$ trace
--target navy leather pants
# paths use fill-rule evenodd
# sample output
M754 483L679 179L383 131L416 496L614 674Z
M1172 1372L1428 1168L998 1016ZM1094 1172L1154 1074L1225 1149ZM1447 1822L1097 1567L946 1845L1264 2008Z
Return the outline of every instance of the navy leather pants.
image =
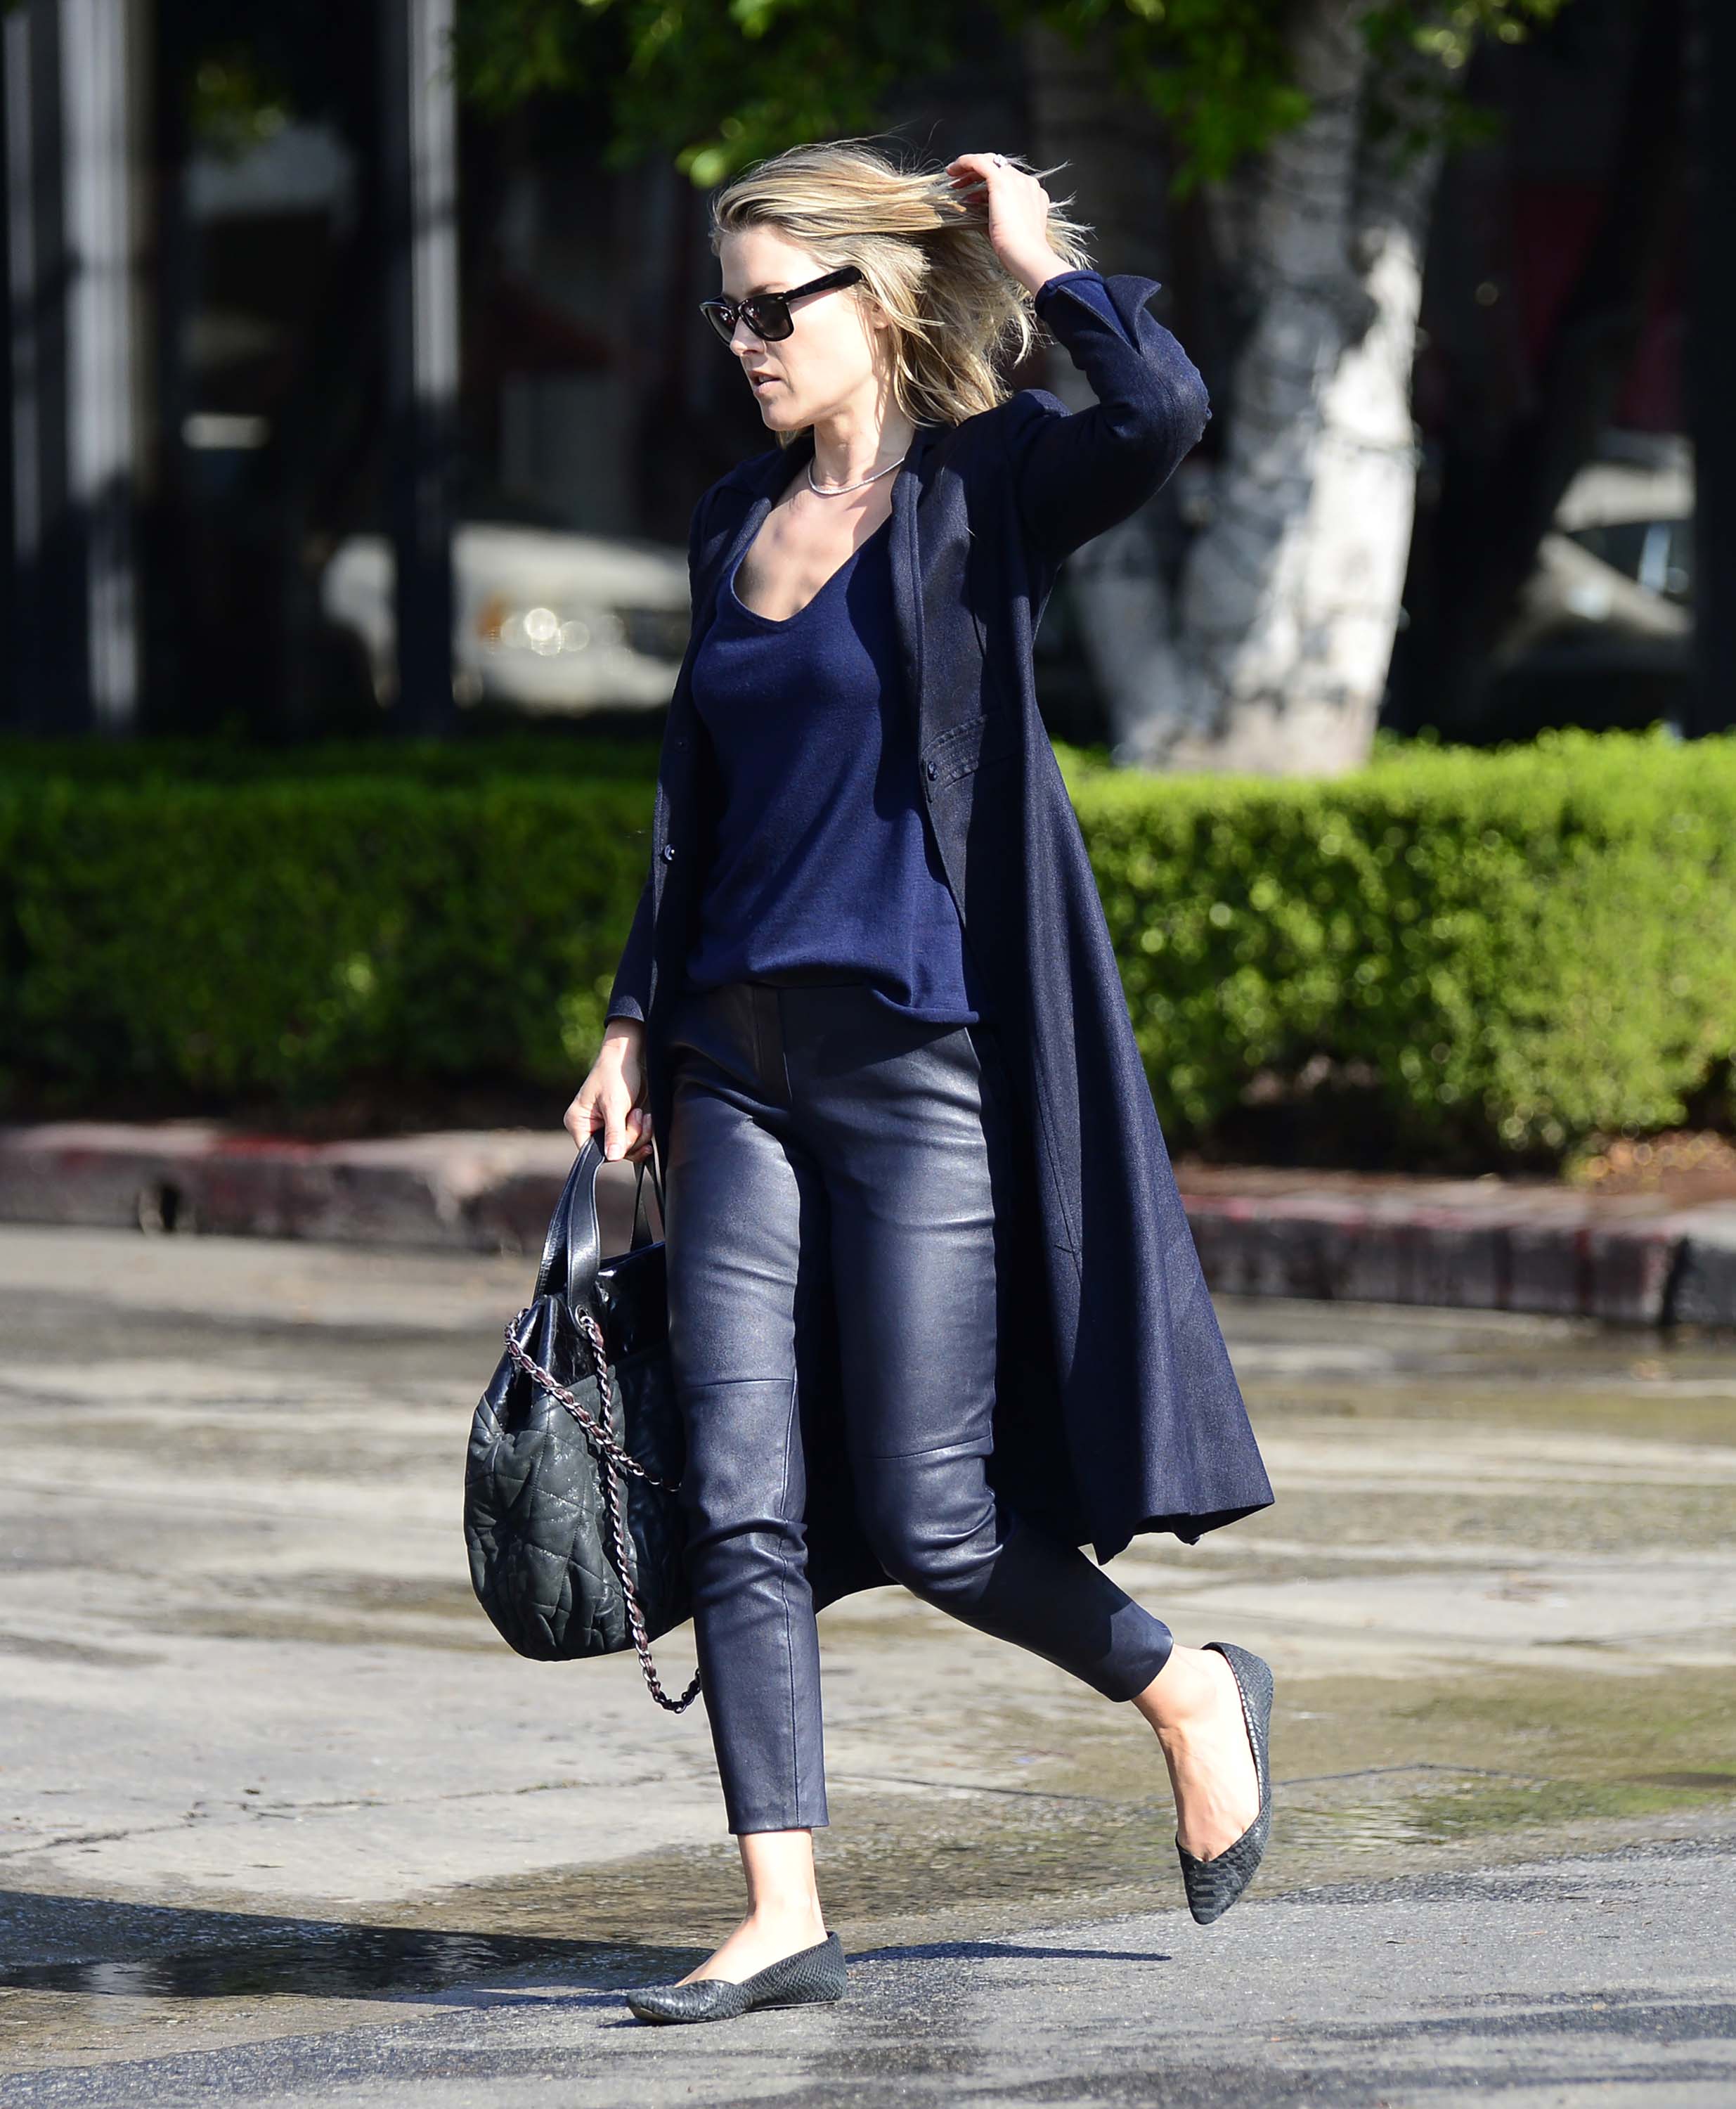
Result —
M994 1060L992 1027L927 1024L899 1017L875 1001L864 982L739 982L683 997L668 1038L674 1072L670 1133L663 1149L670 1350L688 1445L683 1486L698 1661L731 1832L821 1826L827 1822L818 1638L805 1567L804 1465L797 1390L821 1296L832 1298L849 1457L863 1532L888 1575L968 1624L1026 1647L1118 1700L1142 1691L1167 1661L1172 1637L1085 1555L999 1508L988 1480L997 1343L997 1263L990 1157L1005 1139L999 1091L983 1089L983 1059Z

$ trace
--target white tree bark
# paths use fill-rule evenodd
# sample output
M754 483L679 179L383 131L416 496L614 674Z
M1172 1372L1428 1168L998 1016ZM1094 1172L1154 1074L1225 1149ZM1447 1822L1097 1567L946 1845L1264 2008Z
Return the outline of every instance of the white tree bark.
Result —
M1179 606L1182 709L1152 725L1148 753L1170 766L1336 774L1367 758L1398 621L1414 514L1417 453L1409 400L1421 284L1423 224L1440 156L1426 151L1401 176L1374 173L1364 142L1369 56L1346 0L1306 0L1296 16L1293 48L1298 80L1314 102L1310 118L1269 149L1247 233L1247 265L1260 302L1259 319L1238 363L1228 445L1213 494L1211 522L1190 550Z
M1313 104L1306 121L1276 139L1247 179L1215 201L1256 311L1236 366L1224 450L1210 486L1208 520L1190 546L1173 607L1150 559L1149 526L1135 519L1079 553L1070 580L1108 707L1117 759L1148 766L1329 775L1356 765L1369 752L1399 616L1414 513L1417 453L1409 401L1427 203L1439 172L1439 150L1426 150L1399 168L1369 142L1370 56L1356 25L1363 0L1296 0L1291 38L1296 79ZM1403 79L1379 84L1386 107L1405 98Z

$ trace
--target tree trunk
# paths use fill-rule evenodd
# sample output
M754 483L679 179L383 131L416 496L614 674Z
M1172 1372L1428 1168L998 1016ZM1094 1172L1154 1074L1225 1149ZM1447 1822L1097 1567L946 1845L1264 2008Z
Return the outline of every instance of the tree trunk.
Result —
M1267 150L1246 226L1245 267L1258 300L1258 318L1235 370L1228 445L1213 495L1211 521L1189 553L1179 607L1184 723L1153 727L1148 756L1172 767L1251 770L1274 774L1335 774L1360 763L1369 752L1397 625L1414 512L1417 457L1409 402L1427 201L1439 173L1440 150L1427 147L1400 168L1368 143L1370 56L1346 0L1303 0L1293 20L1295 77L1314 105L1310 117ZM1405 81L1382 83L1382 93L1403 98Z
M1330 775L1357 765L1369 753L1398 622L1414 510L1417 457L1409 400L1427 206L1440 170L1440 149L1425 148L1400 165L1369 141L1372 106L1405 108L1435 65L1418 55L1375 84L1353 0L1297 0L1291 33L1294 76L1313 104L1307 120L1276 140L1247 176L1214 201L1253 314L1230 379L1224 453L1211 483L1209 519L1188 549L1173 599L1153 558L1159 521L1142 514L1079 553L1070 576L1110 713L1118 760L1152 766ZM1093 126L1077 112L1064 133L1069 82L1045 83L1034 67L1033 102L1047 160L1063 138L1093 155Z

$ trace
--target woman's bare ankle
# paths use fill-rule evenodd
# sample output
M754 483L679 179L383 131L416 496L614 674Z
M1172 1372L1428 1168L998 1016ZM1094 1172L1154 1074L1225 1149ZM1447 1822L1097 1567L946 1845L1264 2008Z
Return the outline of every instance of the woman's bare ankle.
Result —
M1190 1727L1214 1718L1220 1709L1222 1696L1219 1668L1229 1672L1227 1661L1209 1651L1175 1645L1158 1675L1131 1702L1165 1741L1184 1736Z
M827 1938L823 1909L817 1895L807 1899L787 1899L758 1901L751 1907L748 1917L751 1923L768 1935L805 1935L805 1944L812 1944Z
M1209 1859L1233 1843L1258 1812L1258 1775L1243 1718L1238 1688L1228 1659L1215 1650L1175 1648L1158 1676L1133 1702L1155 1730L1167 1765L1176 1806L1179 1842L1197 1859Z
M817 1896L809 1900L791 1898L757 1901L718 1949L681 1982L710 1976L722 1976L738 1981L786 1957L819 1944L827 1937Z

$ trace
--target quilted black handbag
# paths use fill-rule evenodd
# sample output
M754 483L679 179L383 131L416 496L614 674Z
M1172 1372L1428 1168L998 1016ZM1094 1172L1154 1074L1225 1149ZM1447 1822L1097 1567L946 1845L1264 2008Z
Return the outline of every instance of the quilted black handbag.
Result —
M684 1443L669 1358L664 1242L650 1239L643 1187L649 1162L661 1210L663 1189L652 1159L638 1163L631 1249L602 1262L594 1182L604 1157L594 1134L581 1147L552 1217L531 1303L506 1325L506 1349L474 1413L467 1457L464 1524L473 1588L494 1625L517 1652L539 1660L569 1660L634 1647L652 1696L672 1712L688 1707L701 1689L697 1673L679 1700L663 1691L648 1643L692 1614L683 1560L684 1522L676 1499Z

